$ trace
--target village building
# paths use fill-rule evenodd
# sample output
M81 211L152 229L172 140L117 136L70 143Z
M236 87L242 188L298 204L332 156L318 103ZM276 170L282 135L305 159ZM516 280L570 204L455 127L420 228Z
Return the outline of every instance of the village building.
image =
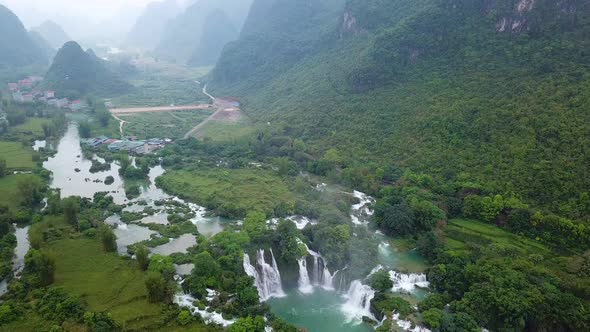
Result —
M82 110L85 106L83 102L80 100L73 100L69 105L70 110L74 111L78 111Z
M19 88L25 88L30 89L32 87L33 83L33 81L31 79L27 78L28 79L19 80L18 84Z
M22 94L21 102L26 103L30 103L34 102L34 98L33 94L24 94L23 96Z
M53 91L45 91L45 97L48 99L55 98L55 92Z
M56 104L55 106L59 108L63 108L69 104L69 100L66 98L62 98L64 99L57 99Z
M16 92L18 89L18 84L16 83L8 83L8 89L12 92Z

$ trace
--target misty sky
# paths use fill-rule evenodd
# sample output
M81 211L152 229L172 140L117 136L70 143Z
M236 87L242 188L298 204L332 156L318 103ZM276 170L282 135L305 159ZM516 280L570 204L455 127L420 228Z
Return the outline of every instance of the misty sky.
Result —
M103 20L118 15L120 11L126 7L130 8L135 7L142 7L154 0L0 0L1 3L17 13L17 15L26 17L43 13L53 16L59 15L68 16L83 16L91 19L95 21Z
M68 35L78 42L89 41L112 41L118 38L123 38L130 29L148 3L164 0L0 0L0 4L4 5L14 12L28 29L35 27L47 20L51 20L62 26ZM185 6L198 0L175 0L180 5Z

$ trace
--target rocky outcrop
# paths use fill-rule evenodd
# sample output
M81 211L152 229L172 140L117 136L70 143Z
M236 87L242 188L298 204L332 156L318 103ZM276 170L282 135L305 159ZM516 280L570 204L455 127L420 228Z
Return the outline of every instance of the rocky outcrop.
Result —
M355 35L361 32L362 30L358 23L358 21L354 14L350 10L346 10L343 16L342 21L340 33L341 38L352 35Z

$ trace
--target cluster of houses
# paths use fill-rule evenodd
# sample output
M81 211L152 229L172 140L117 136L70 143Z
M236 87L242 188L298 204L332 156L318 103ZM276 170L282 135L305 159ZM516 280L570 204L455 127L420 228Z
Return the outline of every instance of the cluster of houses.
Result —
M122 140L109 138L105 136L100 136L100 137L85 139L81 139L81 144L94 148L98 148L105 145L110 152L126 152L138 155L144 155L153 153L164 147L166 145L172 143L172 139L164 139L154 138L146 140L137 140L136 137L126 137Z
M15 102L24 103L42 102L50 106L62 109L69 109L72 111L80 111L86 106L84 102L80 100L75 100L71 101L66 98L56 98L55 92L50 90L44 91L35 90L36 85L43 80L43 77L37 76L30 76L15 83L8 83L8 88L12 94L12 98Z

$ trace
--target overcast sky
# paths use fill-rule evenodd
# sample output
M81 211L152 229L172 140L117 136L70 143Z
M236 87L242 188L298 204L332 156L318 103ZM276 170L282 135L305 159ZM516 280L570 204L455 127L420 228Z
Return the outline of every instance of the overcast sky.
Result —
M138 6L143 6L154 0L0 0L1 3L12 10L20 16L23 16L25 21L34 12L38 12L33 16L37 16L41 12L52 16L56 15L65 16L83 16L91 19L97 21L117 16L123 8L130 8Z

